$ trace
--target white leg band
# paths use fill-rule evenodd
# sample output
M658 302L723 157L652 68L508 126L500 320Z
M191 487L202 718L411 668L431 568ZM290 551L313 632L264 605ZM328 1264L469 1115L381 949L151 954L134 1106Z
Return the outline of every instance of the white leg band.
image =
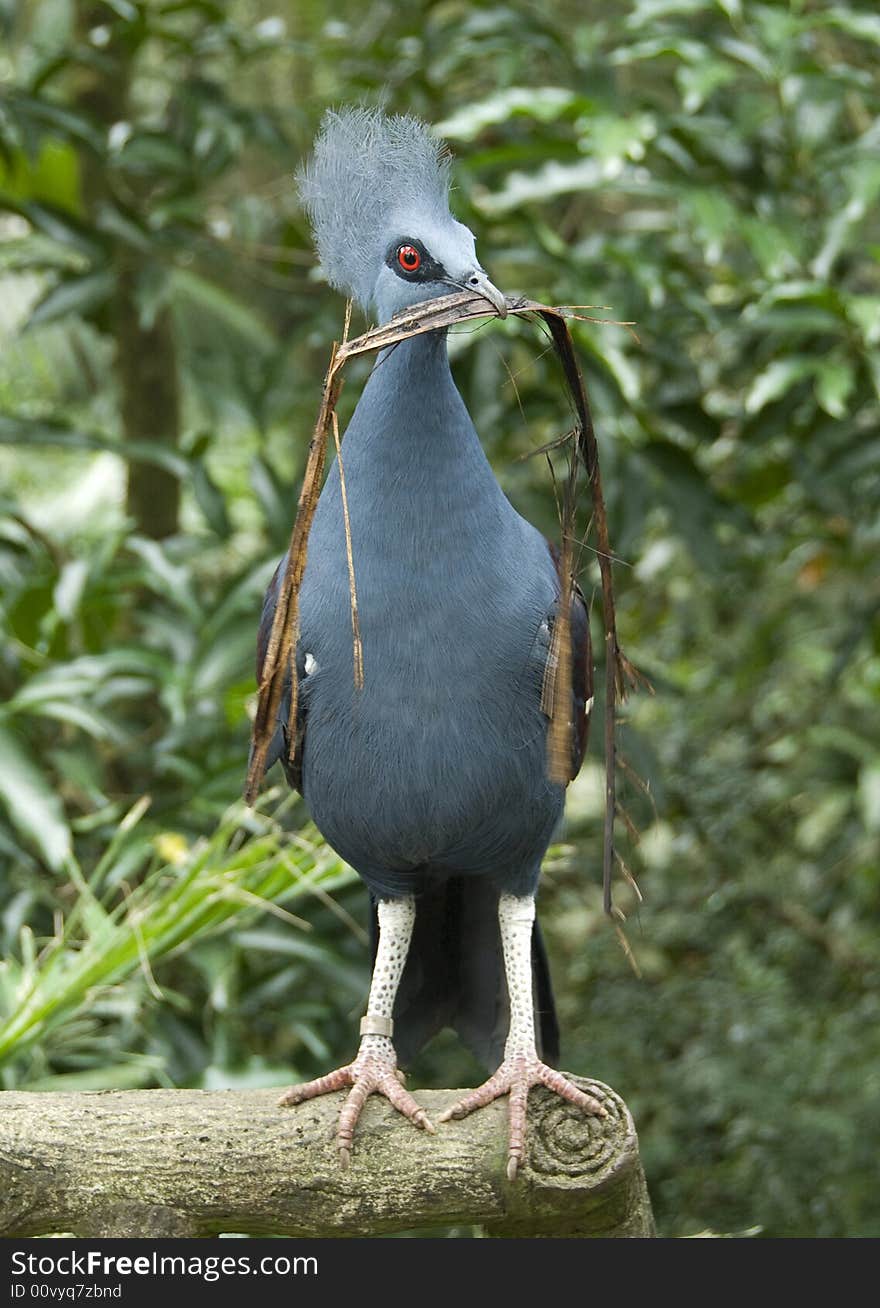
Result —
M392 1038L394 1026L392 1018L380 1014L366 1013L360 1020L360 1035L378 1035Z

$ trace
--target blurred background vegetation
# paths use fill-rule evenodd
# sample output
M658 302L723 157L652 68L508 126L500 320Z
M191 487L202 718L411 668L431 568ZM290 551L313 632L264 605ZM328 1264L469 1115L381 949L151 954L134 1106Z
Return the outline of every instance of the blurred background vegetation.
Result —
M367 978L364 892L278 785L251 815L239 805L254 689L252 658L262 590L286 542L330 341L339 334L343 306L320 280L291 180L326 105L362 100L427 117L457 154L455 204L497 285L547 302L597 304L596 318L635 321L637 334L600 322L575 328L599 431L614 546L622 644L656 689L627 707L625 802L642 835L620 841L647 898L627 928L643 977L633 976L600 912L601 785L599 741L572 793L566 832L548 858L541 896L563 1024L564 1066L611 1081L633 1106L661 1232L752 1231L769 1237L880 1234L880 950L880 218L880 21L875 4L678 0L475 3L363 0L238 0L222 3L151 0L3 0L0 6L0 569L3 633L0 655L0 1077L5 1088L272 1085L318 1074L351 1055ZM526 456L567 424L557 367L533 326L497 323L454 337L455 371L499 477L515 504L552 536L557 518L547 466ZM415 1068L415 1084L472 1085L478 1072L452 1039L441 1038ZM349 376L343 405L352 406L364 371Z

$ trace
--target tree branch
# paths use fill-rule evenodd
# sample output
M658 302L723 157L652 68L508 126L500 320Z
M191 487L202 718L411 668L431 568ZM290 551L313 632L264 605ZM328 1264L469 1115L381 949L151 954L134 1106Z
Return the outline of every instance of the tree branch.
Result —
M70 1233L80 1237L211 1236L222 1232L309 1237L379 1235L407 1229L466 1223L484 1224L488 1235L507 1237L645 1237L655 1234L633 1123L623 1100L601 1083L573 1078L606 1105L607 1119L589 1118L543 1089L530 1095L528 1158L515 1184L505 1180L507 1109L503 1101L445 1126L433 1137L415 1129L383 1100L371 1097L359 1125L351 1169L340 1170L333 1142L341 1096L333 1094L288 1110L277 1107L278 1092L160 1090L63 1094L8 1092L0 1096L0 1236ZM419 1091L419 1098L434 1120L461 1090Z

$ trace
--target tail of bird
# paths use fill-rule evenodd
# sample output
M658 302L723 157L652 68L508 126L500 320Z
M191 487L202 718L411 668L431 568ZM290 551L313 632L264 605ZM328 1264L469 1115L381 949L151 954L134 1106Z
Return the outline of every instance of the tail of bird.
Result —
M453 1027L474 1055L492 1071L500 1064L508 1031L509 1010L498 917L499 891L481 878L459 876L431 887L418 896L414 931L394 1010L394 1042L400 1065L406 1067L432 1036L446 1026ZM536 1036L539 1056L552 1065L558 1061L558 1027L547 958L537 920L532 936L532 962ZM374 905L372 918L374 958L378 929Z

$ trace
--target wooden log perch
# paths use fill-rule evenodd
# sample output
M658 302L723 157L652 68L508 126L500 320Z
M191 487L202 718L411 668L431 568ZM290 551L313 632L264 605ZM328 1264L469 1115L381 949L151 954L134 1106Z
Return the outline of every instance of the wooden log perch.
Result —
M482 1224L488 1235L503 1237L646 1237L655 1234L633 1121L623 1101L601 1082L572 1078L606 1105L607 1119L590 1118L541 1088L529 1095L528 1158L514 1184L506 1180L507 1105L505 1100L440 1127L435 1137L417 1130L380 1098L371 1096L358 1126L351 1169L341 1171L333 1144L341 1095L333 1094L286 1110L277 1106L278 1092L159 1090L62 1094L9 1092L0 1095L0 1236L67 1233L82 1237L208 1237L224 1232L305 1237L350 1237L457 1224ZM418 1090L418 1098L433 1119L462 1094L460 1090Z

